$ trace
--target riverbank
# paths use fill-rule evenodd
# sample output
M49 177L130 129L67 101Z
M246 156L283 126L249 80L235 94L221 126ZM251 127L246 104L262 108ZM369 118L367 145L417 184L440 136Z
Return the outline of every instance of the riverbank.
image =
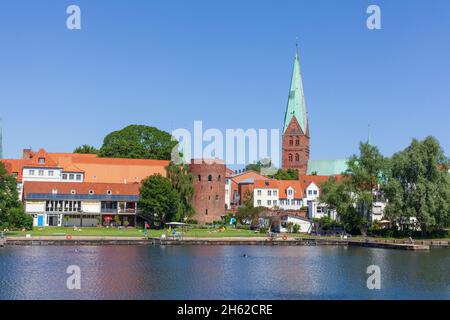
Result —
M430 248L442 247L446 248L450 247L449 241L427 241L423 240L414 242L390 240L373 241L367 240L354 240L335 238L297 238L293 237L287 238L270 239L266 237L224 237L220 238L216 237L187 237L180 239L169 239L157 237L104 237L82 236L76 236L69 238L61 236L46 237L45 236L28 238L20 237L8 237L5 245L18 246L46 246L55 245L59 246L64 245L70 246L109 245L167 245L171 246L186 245L248 245L291 246L355 246L377 248L422 251L430 250Z

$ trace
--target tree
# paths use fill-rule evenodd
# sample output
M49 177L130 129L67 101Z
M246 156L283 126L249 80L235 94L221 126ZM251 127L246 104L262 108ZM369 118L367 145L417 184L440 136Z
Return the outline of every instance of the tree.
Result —
M299 179L299 175L298 170L294 169L286 169L288 170L279 169L275 174L270 176L271 178L279 180L297 180Z
M0 228L3 229L8 228L12 229L17 228L21 228L32 229L33 219L31 215L25 213L23 209L22 204L19 200L19 197L17 189L17 182L14 176L8 174L3 163L0 162Z
M190 172L189 166L184 164L182 165L176 165L172 163L167 167L167 175L172 184L172 187L178 191L180 198L179 215L185 219L189 218L196 212L192 205L192 201L194 193L193 176Z
M93 146L86 144L76 148L74 151L74 153L85 154L96 154L100 151Z
M155 175L152 175L142 181L140 189L140 194L139 207L142 211L144 216L151 221L155 222L155 219L162 224L172 221L179 221L182 217L179 210L180 202L180 196L177 190L172 185L171 180L159 174Z
M153 127L141 125L131 125L121 130L110 133L105 138L102 146L99 151L99 157L127 158L150 159L171 160L171 153L174 147L177 146L178 142L172 139L172 136L166 132Z
M382 195L381 190L381 185L385 180L385 173L387 169L387 162L386 158L382 156L377 147L373 146L369 143L363 143L361 142L359 146L360 155L352 155L348 161L348 169L347 174L343 181L338 183L334 178L330 178L328 181L321 185L322 191L320 201L328 205L330 209L336 210L340 217L346 229L351 230L359 229L360 234L366 235L367 230L371 224L371 215L373 204L376 200L381 200Z
M385 192L388 202L385 211L388 218L392 221L398 224L408 226L412 217L416 218L424 235L429 231L440 229L450 224L450 178L448 173L440 168L447 163L448 159L444 155L444 153L438 141L433 137L430 136L421 141L414 139L410 145L404 150L393 155L391 160L389 181L385 187Z
M350 232L354 232L359 231L359 227L362 223L361 216L357 215L352 194L352 190L349 178L346 178L342 181L338 182L335 177L330 177L328 180L320 185L321 190L321 194L319 198L319 202L327 204L329 210L335 210L339 215L341 221L345 229ZM327 219L322 218L320 221L321 226L327 225Z
M368 142L365 143L361 142L359 148L360 154L351 156L348 162L349 186L352 193L352 197L356 206L356 210L359 215L357 220L360 224L359 229L364 236L371 224L371 215L374 201L382 200L381 185L386 181L385 174L388 167L387 159L382 155L377 147L373 146Z

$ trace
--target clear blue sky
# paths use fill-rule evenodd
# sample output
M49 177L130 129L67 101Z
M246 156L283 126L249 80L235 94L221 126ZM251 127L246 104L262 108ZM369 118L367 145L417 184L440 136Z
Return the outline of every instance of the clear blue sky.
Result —
M448 156L450 149L450 0L418 1L299 1L213 1L209 0L147 1L36 1L2 0L0 7L0 115L3 119L4 157L18 157L24 147L45 148L50 151L72 151L76 146L86 143L100 146L105 134L131 124L147 124L169 131L178 128L192 128L194 120L203 120L205 128L281 128L288 95L296 37L299 37L301 66L310 121L312 159L343 158L357 151L357 142L366 138L368 123L372 128L372 140L386 156L407 146L413 137L422 138L430 134L438 137ZM366 9L369 4L378 4L382 11L382 30L372 32L366 28ZM82 13L82 31L66 30L66 7L71 4L80 5Z

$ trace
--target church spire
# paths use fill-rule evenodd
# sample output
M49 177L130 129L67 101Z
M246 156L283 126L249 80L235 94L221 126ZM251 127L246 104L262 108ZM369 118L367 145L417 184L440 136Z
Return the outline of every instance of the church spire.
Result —
M302 78L300 68L298 49L298 44L296 44L296 52L295 56L293 69L292 73L290 90L289 95L287 107L285 114L283 133L285 132L294 115L302 130L305 134L307 133L308 125L306 106L303 88Z

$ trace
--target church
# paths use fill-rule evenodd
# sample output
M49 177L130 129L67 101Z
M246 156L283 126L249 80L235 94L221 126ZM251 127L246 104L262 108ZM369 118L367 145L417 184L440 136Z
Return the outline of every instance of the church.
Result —
M295 55L287 106L284 119L282 134L282 169L295 169L299 171L299 175L319 175L328 176L341 174L347 170L346 159L332 160L310 160L310 130L304 92L303 83L299 60L298 47Z

